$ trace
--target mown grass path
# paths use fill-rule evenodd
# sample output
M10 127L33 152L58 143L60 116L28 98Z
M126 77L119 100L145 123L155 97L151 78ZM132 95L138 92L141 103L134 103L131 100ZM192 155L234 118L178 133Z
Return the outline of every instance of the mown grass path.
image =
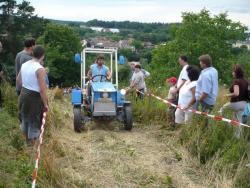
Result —
M179 131L171 131L158 125L144 126L136 124L134 129L130 132L125 131L118 122L96 122L88 123L85 131L79 134L73 131L73 127L71 110L69 108L70 117L65 119L62 127L54 136L58 143L61 149L56 161L60 164L60 169L69 176L68 177L72 183L84 187L105 187L109 188L116 187L190 187L214 187L209 186L204 175L199 166L178 143L177 137Z

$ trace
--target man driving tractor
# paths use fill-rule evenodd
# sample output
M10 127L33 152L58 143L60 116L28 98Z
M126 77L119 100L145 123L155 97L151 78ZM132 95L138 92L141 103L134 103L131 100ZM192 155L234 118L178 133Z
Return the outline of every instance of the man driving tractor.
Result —
M73 107L74 123L74 130L77 132L81 132L88 121L101 120L117 120L121 122L126 130L131 130L133 126L133 118L131 102L126 99L124 91L118 89L118 64L119 66L118 57L118 49L114 48L107 49L97 48L84 48L81 54L76 54L75 59L76 63L81 63L81 87L73 89L72 92L71 99ZM89 67L90 69L85 77L86 71L86 66L90 66L86 62L88 54L98 54L95 63ZM110 61L109 68L104 65L104 55L99 54L103 54L107 55L107 60L105 56L105 64L108 63L108 58ZM114 77L112 72L114 71Z
M100 55L96 58L96 59L95 63L90 66L90 70L89 70L87 75L90 81L97 82L102 82L108 80L110 80L112 75L111 72L108 67L104 65L104 56Z

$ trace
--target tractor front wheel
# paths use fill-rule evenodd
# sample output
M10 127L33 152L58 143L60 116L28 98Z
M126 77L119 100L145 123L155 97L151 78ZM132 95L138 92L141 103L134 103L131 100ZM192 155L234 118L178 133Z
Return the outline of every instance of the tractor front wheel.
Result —
M124 126L125 130L131 130L133 126L132 110L131 106L129 105L128 105L124 107Z
M76 106L73 108L74 122L74 130L75 132L79 132L79 133L81 132L83 127L82 120L83 119L81 111L81 107Z

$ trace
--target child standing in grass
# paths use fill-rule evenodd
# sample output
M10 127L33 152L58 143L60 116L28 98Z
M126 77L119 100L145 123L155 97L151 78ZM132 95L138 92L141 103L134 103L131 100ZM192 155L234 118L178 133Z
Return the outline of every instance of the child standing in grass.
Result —
M177 95L175 91L176 89L176 85L177 81L176 77L171 77L167 79L166 80L166 81L170 88L169 89L168 95L167 98L168 101L174 104L177 104ZM175 124L175 109L176 111L175 107L171 106L169 106L168 111L168 119L171 126L174 126Z

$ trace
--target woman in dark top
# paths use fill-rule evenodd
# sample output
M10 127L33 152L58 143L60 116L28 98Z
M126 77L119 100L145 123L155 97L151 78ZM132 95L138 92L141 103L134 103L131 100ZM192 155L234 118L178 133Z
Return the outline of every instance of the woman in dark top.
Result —
M235 119L239 121L240 123L242 120L242 114L247 104L248 96L248 83L244 78L244 73L242 69L239 65L235 65L233 68L233 73L232 73L234 78L233 83L229 89L230 93L225 96L230 98L230 102L226 103L220 110L219 112L222 114L223 114L224 110L227 109L233 110ZM240 127L237 129L236 136L239 137L240 137L242 133L242 127Z

